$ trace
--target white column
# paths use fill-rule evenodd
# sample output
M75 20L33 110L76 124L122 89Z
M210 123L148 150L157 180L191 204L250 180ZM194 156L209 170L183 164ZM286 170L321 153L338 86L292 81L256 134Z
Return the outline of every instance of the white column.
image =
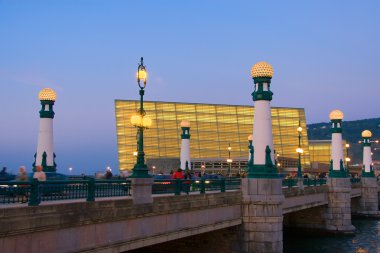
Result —
M365 167L365 172L370 172L370 167L372 164L371 147L369 146L364 146L363 149L363 164Z
M180 159L181 165L181 169L184 170L185 170L186 166L186 161L188 162L188 166L190 169L190 139L182 139L181 148Z
M343 160L343 149L342 134L340 133L332 133L331 155L331 157L332 161L333 159L333 170L340 170L340 160L344 161Z
M271 150L271 159L274 164L274 159L272 129L271 112L270 101L266 100L259 100L255 102L254 122L253 131L253 135L254 157L254 164L265 164L265 158L266 154L265 152L266 146L269 146Z
M46 162L46 166L53 166L54 164L53 154L54 150L53 151L54 146L53 139L53 119L51 118L40 118L40 122L38 138L37 150L36 161L36 166L42 164L42 156L45 151L47 156Z

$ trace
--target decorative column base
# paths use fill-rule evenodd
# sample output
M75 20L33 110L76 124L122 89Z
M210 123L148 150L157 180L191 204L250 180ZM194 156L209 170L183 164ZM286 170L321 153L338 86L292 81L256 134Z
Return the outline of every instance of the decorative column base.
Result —
M274 178L279 178L278 169L275 165L267 166L269 165L249 165L248 168L248 178L271 178L276 179Z
M378 204L379 203L378 196L378 185L376 177L362 177L361 180L361 192L362 194L360 200L360 208L358 212L359 215L362 215L370 217L371 216L377 217L380 216L380 214Z
M146 204L153 203L152 192L153 178L132 178L131 181L131 191L133 202L133 204Z
M328 205L325 216L326 218L326 229L332 232L350 234L355 232L355 228L351 222L351 185L350 178L346 177L347 178L328 178L327 182L328 188Z
M243 237L242 235L243 241L242 246L243 252L251 253L278 253L283 252L283 213L282 204L284 200L284 197L282 193L282 180L273 178L242 178L242 185L243 209L243 223L242 227Z

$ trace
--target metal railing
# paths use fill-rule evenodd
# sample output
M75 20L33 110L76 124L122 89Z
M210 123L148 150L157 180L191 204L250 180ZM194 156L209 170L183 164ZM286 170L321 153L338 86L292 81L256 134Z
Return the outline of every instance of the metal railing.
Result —
M360 183L361 179L362 178L352 178L351 176L350 180L352 184L356 183Z
M326 184L327 180L324 178L315 179L303 178L302 181L304 186L320 186ZM289 188L297 186L298 179L296 178L290 178L288 179L283 179L282 184L283 187L287 187Z
M10 182L1 182L0 189L0 204L27 203L32 206L39 205L41 201L55 201L62 200L85 199L88 201L95 201L95 198L107 197L126 196L130 196L130 182L125 180L96 180L92 178L80 180L59 180L39 182L35 179L31 181L25 182L12 181Z
M73 180L59 180L39 182L35 179L27 182L15 181L0 182L0 204L27 203L31 206L39 205L43 201L73 200L76 199L86 199L86 201L93 201L97 198L111 197L130 196L131 190L131 182L124 179L104 179L98 180L88 178ZM194 193L198 193L202 194L213 191L224 192L227 190L239 190L241 185L241 178L232 178L210 179L200 178L202 179L165 179L155 180L152 186L152 194L172 194L176 195ZM326 184L327 179L309 179L305 178L303 181L303 186L320 186ZM282 185L289 188L297 186L298 178L282 179ZM351 178L351 183L359 183L361 178Z
M172 194L179 195L182 193L188 194L192 192L198 192L201 194L212 191L217 191L224 192L227 190L239 190L240 188L241 182L240 178L232 178L210 179L205 179L165 179L155 180L152 189L152 194Z

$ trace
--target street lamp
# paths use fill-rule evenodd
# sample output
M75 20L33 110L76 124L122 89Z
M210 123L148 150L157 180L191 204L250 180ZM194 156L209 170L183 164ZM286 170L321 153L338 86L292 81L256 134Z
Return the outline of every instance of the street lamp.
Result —
M148 173L148 169L144 158L145 154L143 148L144 147L143 142L143 133L145 129L149 128L152 124L152 120L146 116L146 113L143 107L143 102L144 90L146 86L147 78L147 73L146 68L143 63L143 57L141 57L141 61L139 65L138 64L138 69L136 75L138 85L140 89L139 93L140 95L140 106L139 110L137 110L135 114L131 116L131 124L137 128L137 144L138 148L137 153L137 160L134 166L132 175L129 177L134 178L147 178L152 177Z
M232 148L231 147L229 142L228 151L228 156L227 163L229 163L228 171L227 175L229 176L227 177L231 177L231 172L232 160L230 154Z
M345 157L346 163L346 168L348 171L349 165L350 160L349 153L350 144L348 143L345 144L346 150L346 159Z
M298 149L297 147L296 151L298 154L298 162L297 177L300 178L302 177L301 164L301 154L303 154L303 149L301 147L301 138L302 128L300 124L300 120L299 123L299 125L297 129L298 135Z

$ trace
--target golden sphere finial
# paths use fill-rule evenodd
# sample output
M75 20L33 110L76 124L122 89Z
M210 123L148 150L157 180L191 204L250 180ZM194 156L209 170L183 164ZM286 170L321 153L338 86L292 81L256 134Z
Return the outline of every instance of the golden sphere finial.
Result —
M329 116L330 120L342 120L344 116L343 112L339 110L334 110L330 112Z
M364 130L362 133L362 137L365 138L371 138L372 136L372 135L371 131L367 130Z
M182 126L180 127L190 127L190 122L187 120L182 120L180 125Z
M42 89L39 93L39 100L41 101L45 100L43 101L55 101L56 99L56 94L54 90L50 88L46 88Z
M274 72L272 67L269 63L265 62L257 62L259 63L254 64L251 70L251 74L252 78L263 77L272 78Z

